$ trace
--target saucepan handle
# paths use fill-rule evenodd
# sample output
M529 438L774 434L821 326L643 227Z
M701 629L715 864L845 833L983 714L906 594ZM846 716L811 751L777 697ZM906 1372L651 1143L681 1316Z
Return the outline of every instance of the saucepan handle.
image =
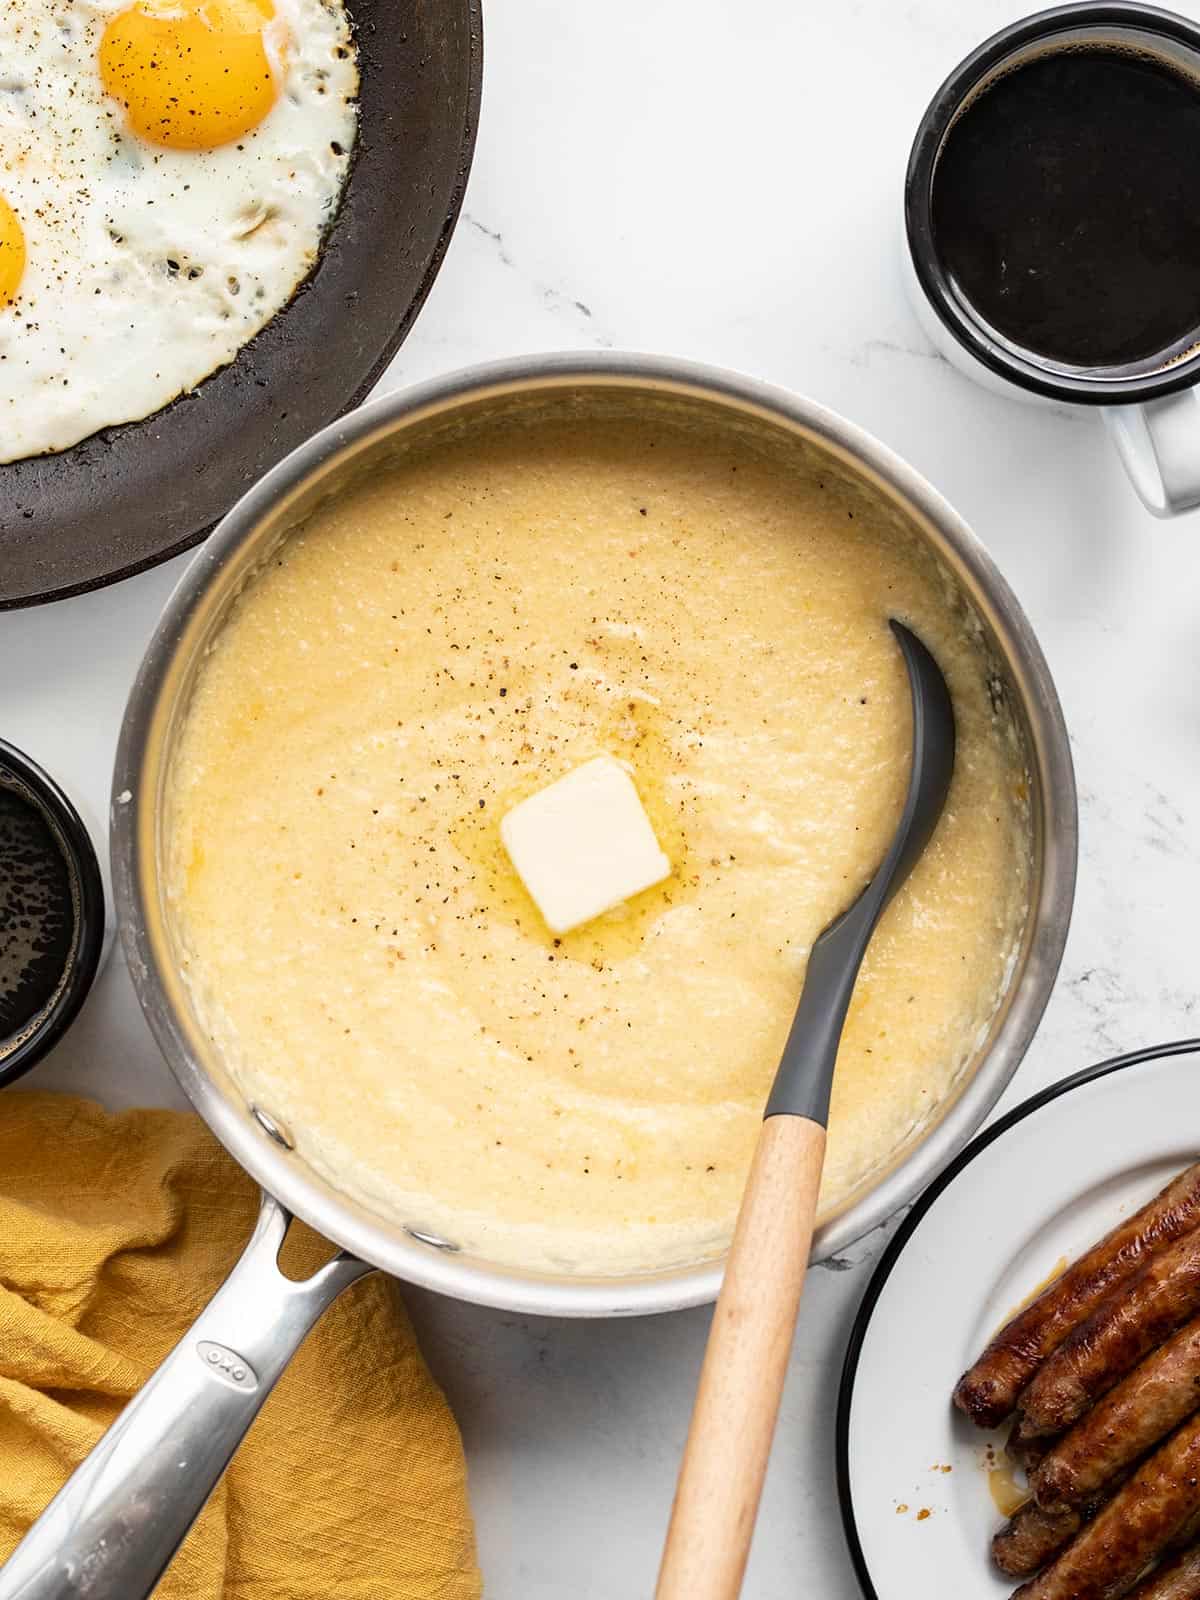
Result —
M291 1218L275 1200L265 1194L253 1236L234 1270L195 1323L64 1486L0 1570L0 1600L143 1600L154 1588L294 1352L324 1309L347 1287L373 1268L342 1254L300 1283L282 1275L276 1260Z
M1200 507L1200 394L1191 388L1137 405L1104 407L1104 418L1115 447L1140 499L1151 513L1165 518Z

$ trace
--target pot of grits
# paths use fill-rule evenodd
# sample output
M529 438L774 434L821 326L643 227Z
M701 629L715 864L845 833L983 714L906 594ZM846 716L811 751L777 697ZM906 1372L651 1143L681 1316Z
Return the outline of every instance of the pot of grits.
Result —
M147 654L128 705L114 782L113 850L129 962L142 1006L178 1080L218 1137L269 1194L358 1259L426 1287L492 1306L553 1315L637 1315L713 1299L754 1142L814 938L863 889L892 835L907 783L911 732L907 680L887 622L899 617L933 650L954 696L959 750L950 798L929 850L883 919L861 972L839 1054L816 1248L828 1257L911 1199L975 1131L1019 1064L1049 996L1067 932L1076 861L1076 803L1066 731L1048 668L1019 605L976 538L931 487L885 448L819 406L738 376L632 355L535 357L449 376L389 397L330 427L274 470L233 509L179 584Z

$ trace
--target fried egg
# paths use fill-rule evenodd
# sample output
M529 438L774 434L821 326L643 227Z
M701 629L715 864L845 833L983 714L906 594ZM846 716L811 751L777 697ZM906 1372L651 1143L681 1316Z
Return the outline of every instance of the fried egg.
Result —
M285 305L313 268L346 180L356 131L357 65L349 20L339 0L0 0L0 462L65 449L103 427L147 417L221 367Z

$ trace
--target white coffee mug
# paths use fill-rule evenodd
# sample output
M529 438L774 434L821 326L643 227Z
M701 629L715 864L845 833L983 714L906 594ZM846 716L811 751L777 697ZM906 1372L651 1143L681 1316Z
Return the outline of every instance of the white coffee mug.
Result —
M928 337L957 369L990 389L1029 401L1097 410L1140 499L1152 514L1165 518L1200 506L1200 325L1193 342L1123 368L1072 368L1014 345L981 317L954 285L937 255L931 212L933 176L947 133L962 110L1002 74L1048 52L1088 45L1132 48L1200 81L1200 29L1188 20L1155 7L1133 3L1082 3L1056 7L1018 21L988 39L950 74L929 105L914 139L906 177L904 273L912 305Z

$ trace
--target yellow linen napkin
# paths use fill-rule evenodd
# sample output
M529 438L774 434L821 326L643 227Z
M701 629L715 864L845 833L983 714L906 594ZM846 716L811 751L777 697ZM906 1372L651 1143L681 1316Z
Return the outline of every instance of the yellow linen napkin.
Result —
M249 1237L257 1211L257 1189L193 1114L141 1110L114 1116L83 1098L11 1091L0 1092L0 1560L216 1291ZM374 1274L348 1290L321 1318L274 1392L156 1592L156 1600L429 1600L475 1600L481 1592L457 1426L424 1363L393 1281ZM328 1243L294 1223L283 1255L290 1274L304 1277L332 1253Z

